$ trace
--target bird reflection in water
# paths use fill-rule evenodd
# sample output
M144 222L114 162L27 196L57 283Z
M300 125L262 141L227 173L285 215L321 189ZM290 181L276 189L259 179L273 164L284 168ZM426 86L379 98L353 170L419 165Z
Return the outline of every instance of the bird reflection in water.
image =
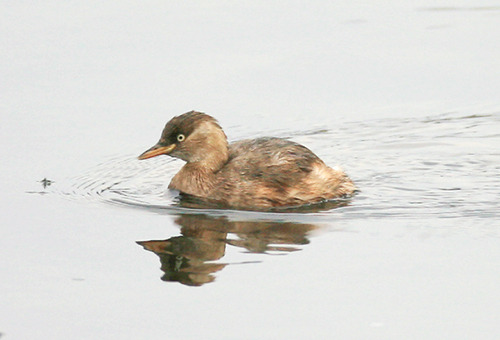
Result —
M161 280L178 282L191 286L200 286L215 280L214 273L221 270L228 264L215 262L224 256L227 245L238 247L252 253L287 253L293 251L300 250L298 246L310 243L307 237L312 230L319 228L315 225L287 222L250 221L230 221L225 217L214 217L203 215L191 215L185 214L177 218L175 222L181 226L181 236L177 236L164 240L139 241L138 244L158 255L161 263L161 270L165 273Z

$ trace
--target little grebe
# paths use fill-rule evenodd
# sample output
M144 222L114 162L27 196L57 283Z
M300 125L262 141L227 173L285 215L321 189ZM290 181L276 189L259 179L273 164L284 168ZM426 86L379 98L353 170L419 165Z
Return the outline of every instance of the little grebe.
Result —
M302 205L316 203L352 194L356 187L342 170L330 168L310 150L299 144L285 139L268 137L234 142L228 145L226 136L219 124L214 118L204 113L191 111L171 119L166 125L158 143L138 157L142 160L164 154L181 159L187 162L171 180L169 188L225 206L240 209L254 209L258 210Z

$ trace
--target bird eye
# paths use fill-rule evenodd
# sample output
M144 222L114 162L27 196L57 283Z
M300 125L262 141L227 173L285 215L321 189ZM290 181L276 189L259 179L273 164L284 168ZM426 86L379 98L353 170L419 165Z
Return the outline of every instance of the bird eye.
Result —
M177 141L181 142L185 140L185 135L181 134L180 134L178 135L177 136Z

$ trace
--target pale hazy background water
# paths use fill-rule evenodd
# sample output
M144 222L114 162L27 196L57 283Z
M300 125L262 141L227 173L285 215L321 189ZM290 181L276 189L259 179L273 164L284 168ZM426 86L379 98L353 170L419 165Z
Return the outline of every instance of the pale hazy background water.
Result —
M500 335L499 203L500 195L500 2L486 1L301 2L245 1L185 2L5 1L0 2L0 137L3 145L0 244L0 332L2 339L284 339L325 338L354 339L497 339ZM176 206L175 198L165 194L165 185L182 163L166 157L140 162L134 158L157 140L164 124L173 116L194 109L216 116L231 140L268 135L288 137L309 147L330 165L341 164L362 190L348 205L312 212L264 213L187 209ZM45 178L54 182L44 188L40 181Z

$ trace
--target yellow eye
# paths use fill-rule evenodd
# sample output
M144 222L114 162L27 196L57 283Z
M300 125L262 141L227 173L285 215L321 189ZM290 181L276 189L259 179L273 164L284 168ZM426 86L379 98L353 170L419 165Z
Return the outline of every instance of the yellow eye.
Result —
M185 140L185 135L181 134L178 134L177 137L177 141L181 142Z

